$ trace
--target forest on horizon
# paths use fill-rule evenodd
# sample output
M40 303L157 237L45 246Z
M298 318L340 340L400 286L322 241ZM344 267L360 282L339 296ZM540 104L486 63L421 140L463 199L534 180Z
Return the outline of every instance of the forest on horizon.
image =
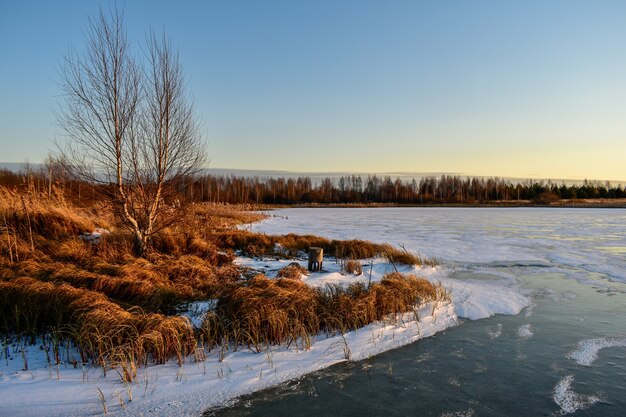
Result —
M530 201L536 204L547 204L561 200L586 199L617 199L626 198L626 191L621 184L614 186L610 182L590 181L585 180L582 184L569 185L548 180L529 180L517 182L500 178L466 177L455 175L428 176L420 179L404 180L387 176L369 175L365 178L358 175L341 176L337 179L329 177L317 181L305 175L297 178L223 175L203 175L187 179L179 188L179 198L196 202L243 204L397 204L417 205L426 204L484 204L494 202ZM53 170L43 167L37 170L15 172L0 169L0 186L17 189L33 187L40 191L50 189L53 185L62 188L69 197L80 204L92 200L94 186L70 179L58 167Z

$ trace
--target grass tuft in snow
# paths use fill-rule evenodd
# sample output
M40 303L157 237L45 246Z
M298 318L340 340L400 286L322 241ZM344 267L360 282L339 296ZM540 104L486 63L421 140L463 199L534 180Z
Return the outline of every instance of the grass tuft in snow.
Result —
M286 278L270 279L262 275L257 276L245 284L235 287L220 298L214 313L208 314L203 325L205 339L215 346L230 342L235 346L242 345L260 353L266 345L292 344L305 349L309 349L311 337L321 332L332 334L345 332L363 327L375 321L386 320L394 321L402 313L415 311L415 306L432 301L449 301L449 295L443 287L435 285L425 279L394 272L385 276L380 281L367 286L360 282L348 286L330 285L325 288L313 288L299 281Z

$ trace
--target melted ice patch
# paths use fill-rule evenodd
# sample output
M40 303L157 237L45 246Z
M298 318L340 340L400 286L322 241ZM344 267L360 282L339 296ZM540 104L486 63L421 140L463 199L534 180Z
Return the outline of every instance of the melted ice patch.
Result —
M568 375L558 382L553 391L553 398L555 402L561 409L564 414L570 414L582 409L585 409L599 401L599 397L592 395L593 396L588 396L577 394L572 390L571 385L574 380L573 375Z
M579 342L577 348L566 355L567 358L575 360L577 364L585 366L590 366L594 361L598 359L598 353L601 349L613 347L626 347L626 338L596 338L594 339L588 339Z
M446 413L442 414L441 417L473 417L475 413L473 409L469 408L471 409L466 410L462 410L454 412Z
M488 331L488 335L489 335L491 339L495 339L501 336L503 327L501 323L499 323L495 326L496 327L489 330Z
M517 331L517 336L523 339L527 339L533 336L534 332L533 334L532 328L530 324L527 324L520 326Z

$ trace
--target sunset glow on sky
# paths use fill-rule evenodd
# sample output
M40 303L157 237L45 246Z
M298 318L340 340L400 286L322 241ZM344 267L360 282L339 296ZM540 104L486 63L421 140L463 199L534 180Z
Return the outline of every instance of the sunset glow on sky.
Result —
M212 167L317 172L446 172L474 175L514 177L626 180L626 3L619 1L474 1L393 1L284 1L199 1L187 2L141 1L117 2L124 10L130 38L139 49L149 28L165 31L178 49L208 144ZM108 8L109 2L7 0L0 3L0 162L41 161L64 132L56 125L53 110L61 101L58 68L71 46L82 50L88 17L98 14L99 3Z

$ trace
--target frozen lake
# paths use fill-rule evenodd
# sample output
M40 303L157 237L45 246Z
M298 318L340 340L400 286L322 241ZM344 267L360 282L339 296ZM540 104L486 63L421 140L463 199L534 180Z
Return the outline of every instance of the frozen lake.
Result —
M626 239L626 210L610 209L395 208L321 209L284 209L270 212L273 217L252 227L270 234L307 233L342 239L358 238L404 245L408 249L441 260L448 279L488 285L516 285L532 299L532 305L516 316L495 316L486 320L466 321L459 326L413 344L358 362L337 365L275 388L244 397L229 408L206 412L211 415L292 415L307 410L307 414L347 416L378 415L470 416L553 415L598 416L623 416L626 411Z
M611 279L626 282L626 210L618 209L489 208L369 208L341 209L330 208L316 209L303 208L273 211L269 214L278 216L254 225L253 230L274 234L292 233L305 234L314 234L337 239L365 239L397 245L404 244L407 248L427 256L437 258L447 265L465 264L508 265L517 264L579 269L590 272L598 272Z

